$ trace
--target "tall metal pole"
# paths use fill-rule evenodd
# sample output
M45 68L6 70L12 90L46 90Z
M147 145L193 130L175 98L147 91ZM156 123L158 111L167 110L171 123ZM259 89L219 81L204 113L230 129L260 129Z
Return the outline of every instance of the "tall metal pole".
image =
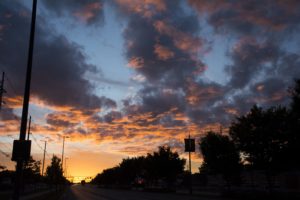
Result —
M0 88L0 111L2 107L2 100L4 91L5 93L4 86L4 82L5 72L2 73L2 78Z
M43 161L42 166L42 178L44 174L44 169L45 159L46 149L47 141L43 141L45 142L44 147Z
M65 177L67 177L67 161L68 157L66 157L65 160L65 168L64 173L65 171Z
M28 55L27 69L26 76L25 90L24 92L23 105L21 123L19 140L25 140L26 134L27 125L28 109L29 105L30 89L31 76L32 66L32 61L34 44L35 24L36 18L36 14L37 0L33 0L31 22L30 37ZM23 164L23 160L18 160L17 162L16 171L15 188L14 186L13 199L15 200L19 200L20 191L21 179Z
M61 163L62 161L61 166L62 171L63 169L63 165L64 151L64 146L65 140L65 136L63 136L63 143L62 152L62 156Z
M27 136L27 140L29 140L30 133L31 125L31 115L29 119L28 131Z

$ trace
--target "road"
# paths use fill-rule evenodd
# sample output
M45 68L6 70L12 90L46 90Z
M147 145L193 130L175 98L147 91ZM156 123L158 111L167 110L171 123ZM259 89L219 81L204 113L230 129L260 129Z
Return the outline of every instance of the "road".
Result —
M89 185L81 186L83 185L73 185L67 190L61 199L62 200L200 200L198 199L205 200L214 200L218 199L220 200L220 198L212 198L195 196L191 196L182 194L154 193L138 191L119 190L109 189L104 189Z

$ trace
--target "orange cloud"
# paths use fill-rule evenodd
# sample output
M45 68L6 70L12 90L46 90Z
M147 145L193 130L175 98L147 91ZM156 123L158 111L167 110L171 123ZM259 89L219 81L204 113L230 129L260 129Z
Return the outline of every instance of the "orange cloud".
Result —
M164 60L164 61L174 57L174 52L172 52L169 48L162 46L164 45L157 44L154 46L155 50L154 51L157 56L160 60Z
M187 92L187 94L186 99L189 104L193 106L197 106L207 102L208 101L221 95L222 95L222 89L214 86L200 86L196 83L192 82L190 82Z
M159 33L164 34L172 38L175 46L179 49L186 52L190 53L193 57L199 53L200 53L201 48L203 45L203 41L198 37L196 37L192 35L181 31L170 25L165 21L161 20L157 20L153 24L155 28Z
M264 89L264 85L258 85L256 88L257 91L263 91Z
M95 2L93 3L87 4L83 9L78 11L74 12L74 16L75 16L84 22L88 22L89 21L96 16L97 12L102 9L102 4L99 2Z
M23 104L23 97L21 96L18 96L14 97L6 97L4 98L5 102L6 105L10 108L16 109L17 108L21 108Z
M251 9L246 6L248 2L243 1L233 2L226 1L220 0L211 1L205 0L189 0L189 3L198 10L200 14L211 14L219 12L222 10L235 10L237 16L233 16L230 20L235 20L237 21L242 20L261 27L265 27L270 28L274 30L280 31L286 27L286 19L289 15L294 14L297 12L296 6L299 2L296 0L289 0L285 1L279 0L272 2L272 6L277 7L284 10L284 16L281 17L281 20L275 19L271 17L260 9L255 8L255 6ZM220 20L219 23L224 23L224 20Z
M166 10L166 6L164 1L162 0L116 0L119 5L128 12L133 12L138 14L146 18L150 18L159 12L162 12Z
M137 69L143 67L144 63L144 59L140 57L132 57L127 65L132 68L135 69Z
M239 111L234 108L225 108L225 111L230 114L234 115L238 115L239 112L237 112Z

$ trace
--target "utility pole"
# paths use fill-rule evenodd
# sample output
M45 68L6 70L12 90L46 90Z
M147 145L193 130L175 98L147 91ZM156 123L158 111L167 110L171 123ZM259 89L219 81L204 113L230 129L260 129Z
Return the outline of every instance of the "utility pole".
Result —
M61 164L61 168L63 171L64 154L64 150L65 138L70 138L67 136L62 136L63 138L63 142L62 153Z
M28 131L27 136L27 140L29 140L30 133L31 125L31 115L29 119Z
M4 82L5 72L2 73L2 78L0 88L0 111L2 107L2 105L3 93L7 92L4 90Z
M30 93L31 74L32 68L32 62L33 54L34 42L35 28L36 14L37 0L33 0L32 9L31 24L30 33L30 37L28 54L28 58L26 75L25 92L24 90L23 105L22 114L19 139L20 141L24 141L26 136L27 122L28 112ZM20 192L20 187L22 180L22 172L24 159L18 159L17 162L15 183L13 195L13 200L19 200Z
M45 142L44 147L43 161L42 166L42 178L44 174L44 167L45 159L46 149L47 141L43 141Z
M62 161L61 166L62 171L63 170L63 166L64 152L64 146L65 140L65 136L63 136L63 141L62 154L61 163Z
M64 173L65 171L65 177L67 177L67 159L69 159L67 156L65 159L65 168Z

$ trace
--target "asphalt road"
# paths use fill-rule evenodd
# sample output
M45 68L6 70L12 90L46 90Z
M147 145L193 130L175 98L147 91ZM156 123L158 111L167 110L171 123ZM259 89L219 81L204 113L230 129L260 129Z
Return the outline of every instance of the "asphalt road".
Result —
M98 188L94 186L88 185L83 186L81 185L73 185L66 191L61 200L200 200L198 199L205 200L211 200L220 199L218 198L212 198L195 196L191 196L182 194L154 193L138 191L119 190L107 189Z

